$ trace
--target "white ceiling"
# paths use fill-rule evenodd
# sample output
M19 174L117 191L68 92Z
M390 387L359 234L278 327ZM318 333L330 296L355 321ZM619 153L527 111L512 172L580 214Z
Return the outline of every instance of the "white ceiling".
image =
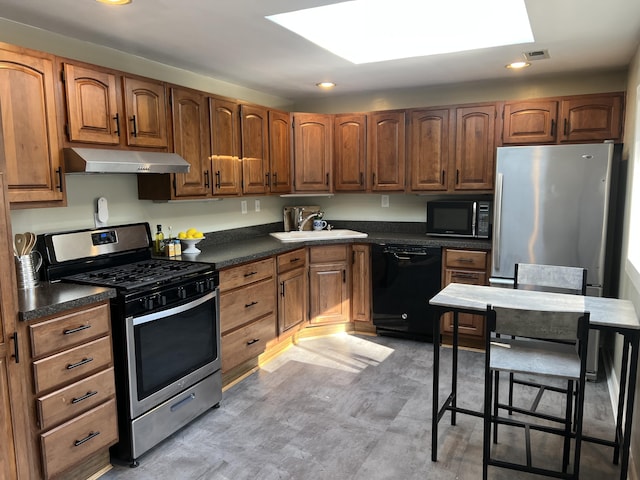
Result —
M293 100L298 100L328 94L314 86L318 81L334 81L338 86L330 95L475 81L527 75L549 75L562 73L626 68L640 42L640 0L526 0L536 43L484 49L468 52L359 65L353 65L265 19L266 15L334 3L338 0L137 0L125 7L106 6L90 0L0 0L0 17L112 48L266 93ZM508 71L503 65L522 58L522 52L547 49L551 59L539 60L523 71Z

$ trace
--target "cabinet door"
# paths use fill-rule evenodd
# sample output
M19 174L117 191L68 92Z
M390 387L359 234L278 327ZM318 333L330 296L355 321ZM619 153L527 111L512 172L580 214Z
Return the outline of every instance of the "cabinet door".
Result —
M486 276L485 272L465 270L445 269L444 274L444 287L450 283L460 283L478 285L486 285ZM469 336L476 337L480 339L484 337L484 316L461 313L458 315L459 327L459 334ZM448 333L453 333L453 313L448 313L443 316L442 331Z
M268 114L267 109L262 107L242 105L241 110L242 173L243 181L243 193L254 194L266 193L267 189L267 175L269 160Z
M370 185L372 191L403 191L405 187L405 111L389 111L387 112L378 112L370 114L368 120L368 147L367 154L369 167L371 171Z
M0 50L0 156L4 164L9 201L13 204L25 202L64 201L63 178L60 163L60 153L54 94L54 70L52 58L45 57L41 58L6 50Z
M84 142L113 145L118 145L122 123L125 119L120 118L118 107L118 96L116 78L114 74L65 63L64 68L64 76L68 118L68 132L69 140L73 142Z
M212 178L214 195L238 195L242 193L241 182L241 165L239 155L240 150L239 137L239 105L233 102L210 98L209 105L211 132L211 145L213 172Z
M166 90L164 83L127 77L123 77L123 85L125 112L127 146L167 148L168 144L167 131L167 113Z
M562 100L560 108L560 119L562 131L560 138L561 142L617 140L621 138L623 94L609 94L596 97L592 95Z
M371 322L371 290L372 286L371 273L371 262L370 245L363 245L355 244L352 247L352 269L351 276L352 280L351 301L351 317L353 321L364 322Z
M557 101L539 100L541 101L506 102L504 106L503 139L503 144L555 143L556 138L557 124L556 124L558 105Z
M495 150L495 130L496 108L495 104L463 107L456 108L455 166L456 174L454 190L491 190L493 186L493 177Z
M309 270L310 286L309 284L310 298L310 320L312 324L335 323L339 323L348 322L350 318L349 294L347 276L347 265L343 262L338 263L310 265Z
M298 268L279 275L278 278L278 326L279 334L283 333L306 320L308 308L307 305L308 289L306 269L302 268Z
M269 148L270 168L268 174L269 191L272 193L286 193L290 192L292 188L291 167L291 128L290 113L271 110L268 112L269 126Z
M410 116L409 165L409 183L411 191L447 191L447 175L450 153L449 124L450 114L448 109L426 109L412 111Z
M174 147L174 151L183 157L191 165L189 173L176 173L174 179L175 197L203 197L208 196L211 189L211 184L209 152L210 146L208 123L208 105L204 96L195 92L174 88L171 92Z
M336 191L366 191L365 181L366 175L366 114L346 114L344 115L336 115L334 119L334 187Z
M294 190L300 192L331 192L331 171L333 138L332 119L331 115L313 114L294 114Z

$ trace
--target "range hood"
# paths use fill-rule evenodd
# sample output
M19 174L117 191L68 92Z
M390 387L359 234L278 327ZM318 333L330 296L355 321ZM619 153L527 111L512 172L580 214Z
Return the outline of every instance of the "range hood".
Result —
M94 148L64 148L65 173L188 173L191 165L178 154L172 153L102 149Z

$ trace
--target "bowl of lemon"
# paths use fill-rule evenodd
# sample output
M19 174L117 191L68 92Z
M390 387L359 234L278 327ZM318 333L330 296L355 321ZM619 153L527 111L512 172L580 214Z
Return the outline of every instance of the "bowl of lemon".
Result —
M197 254L201 252L196 246L198 243L204 239L204 234L200 231L194 228L190 228L182 233L182 231L178 233L178 238L182 244L182 254Z

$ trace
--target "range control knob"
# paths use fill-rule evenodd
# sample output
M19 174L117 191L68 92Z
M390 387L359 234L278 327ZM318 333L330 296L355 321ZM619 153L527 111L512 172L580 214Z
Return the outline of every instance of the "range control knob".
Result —
M205 282L203 281L200 281L196 282L196 291L199 293L204 293L205 291Z
M143 305L146 310L151 310L154 308L155 304L156 296L148 296L150 297L145 297L142 299Z
M185 288L181 286L182 287L178 287L177 292L178 298L182 299L186 299L187 297L187 292Z

